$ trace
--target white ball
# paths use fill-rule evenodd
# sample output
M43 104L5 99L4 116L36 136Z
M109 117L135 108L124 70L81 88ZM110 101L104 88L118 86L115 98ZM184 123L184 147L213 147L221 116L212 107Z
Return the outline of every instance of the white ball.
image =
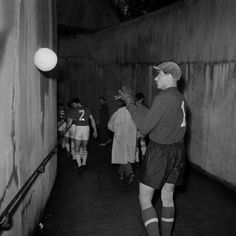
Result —
M57 57L57 56L54 52L54 51L48 48L41 48L37 50L34 56L34 63L37 68L42 71L49 71L53 69L56 65L58 60Z

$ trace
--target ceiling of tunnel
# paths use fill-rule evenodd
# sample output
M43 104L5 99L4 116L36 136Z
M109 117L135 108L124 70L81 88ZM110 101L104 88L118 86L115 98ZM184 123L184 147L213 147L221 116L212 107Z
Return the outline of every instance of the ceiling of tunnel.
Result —
M183 0L57 0L57 10L58 32L60 34L66 35L71 34L78 34L92 32L126 21L136 18L149 13L178 1L185 1Z

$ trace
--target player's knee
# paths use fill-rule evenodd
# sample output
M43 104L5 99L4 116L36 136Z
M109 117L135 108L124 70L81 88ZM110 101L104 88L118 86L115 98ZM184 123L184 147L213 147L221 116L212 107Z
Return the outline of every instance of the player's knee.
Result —
M148 207L152 206L151 199L147 196L145 194L139 193L139 198L140 204L142 209L148 208Z
M173 191L167 191L163 189L162 188L161 195L161 199L162 203L164 206L168 206L170 207L174 205L173 195Z

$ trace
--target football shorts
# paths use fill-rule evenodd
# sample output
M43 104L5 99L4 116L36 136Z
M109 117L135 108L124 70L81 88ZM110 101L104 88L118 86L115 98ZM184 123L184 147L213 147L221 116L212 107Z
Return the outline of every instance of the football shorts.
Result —
M89 140L90 128L89 126L76 126L75 129L74 134L74 138L77 140L82 140L86 141Z
M185 166L185 162L184 145L183 143L165 144L160 144L150 141L147 148L144 159L142 163L141 169L140 182L155 189L161 189L165 183L171 183L177 185L181 185L183 181L183 178Z

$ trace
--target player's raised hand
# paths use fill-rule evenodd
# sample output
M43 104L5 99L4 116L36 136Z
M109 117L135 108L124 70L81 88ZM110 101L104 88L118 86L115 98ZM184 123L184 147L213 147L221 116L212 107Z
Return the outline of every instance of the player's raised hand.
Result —
M122 89L120 90L118 90L119 95L117 97L119 96L119 99L121 99L125 101L126 105L129 105L130 103L134 103L134 101L133 90L128 86L122 86Z

